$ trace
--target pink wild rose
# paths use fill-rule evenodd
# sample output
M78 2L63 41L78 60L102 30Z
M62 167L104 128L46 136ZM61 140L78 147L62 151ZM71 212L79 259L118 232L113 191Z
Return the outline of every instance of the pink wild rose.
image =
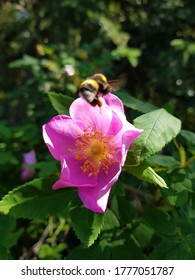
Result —
M117 180L121 172L121 169L124 164L128 150L132 142L141 134L142 130L136 128L126 120L123 105L119 98L109 92L104 98L104 103L102 107L92 106L82 98L77 99L70 105L70 116L60 115L54 117L47 123L43 127L43 138L49 150L55 159L61 161L61 173L60 178L53 186L53 190L66 187L77 187L79 196L85 207L95 212L103 212L106 210L109 194L112 186Z

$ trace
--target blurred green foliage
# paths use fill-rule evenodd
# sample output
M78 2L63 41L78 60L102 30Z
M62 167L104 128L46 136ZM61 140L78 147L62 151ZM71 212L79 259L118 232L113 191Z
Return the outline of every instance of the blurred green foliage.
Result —
M27 259L31 258L46 259L75 258L135 258L169 259L182 258L191 259L195 258L194 227L195 216L194 175L194 134L188 131L194 131L195 113L195 33L194 24L195 4L194 0L166 0L162 1L136 0L103 0L99 1L53 0L36 0L6 1L0 0L0 7L0 198L16 186L21 185L22 154L32 149L36 151L37 162L34 166L36 173L35 177L40 177L58 175L59 167L49 154L42 139L42 125L55 115L55 92L67 96L67 104L73 98L77 97L76 92L81 81L95 72L102 72L110 79L118 79L122 82L119 94L127 107L126 112L132 121L138 114L138 110L144 113L158 107L162 107L183 121L183 129L175 143L171 143L163 152L166 156L158 155L151 157L150 163L169 184L169 189L146 188L145 183L141 183L144 190L140 190L140 181L126 173L120 177L125 188L113 188L111 208L113 212L107 212L99 240L88 249L80 243L72 229L70 218L65 211L42 220L15 219L6 215L0 216L0 230L2 236L9 235L0 244L0 258ZM68 75L68 65L73 65L77 75ZM128 185L127 197L123 193Z

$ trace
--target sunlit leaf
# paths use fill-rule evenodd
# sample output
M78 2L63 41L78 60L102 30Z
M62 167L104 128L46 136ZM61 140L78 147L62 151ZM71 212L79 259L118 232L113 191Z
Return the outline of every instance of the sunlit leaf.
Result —
M124 168L126 171L139 179L150 183L156 185L157 185L163 188L167 188L167 185L163 178L156 173L152 167L150 167L148 163L144 161L139 164L132 164L131 162L131 158L129 161L129 153L124 167Z
M60 260L62 258L61 251L62 251L67 248L65 243L61 243L56 246L55 247L48 244L42 244L39 251L38 256L41 260Z
M125 57L127 58L130 64L134 67L136 67L138 64L138 60L142 53L141 49L135 48L130 48L126 46L122 45L121 45L117 47L117 48L112 51L112 54L113 58L118 59Z
M187 42L185 40L181 39L175 39L171 41L170 44L171 46L177 48L175 49L183 50L186 46Z
M181 121L170 114L166 110L162 109L160 109L147 113L135 119L133 123L137 128L141 128L144 130L140 136L132 143L131 149L133 152L135 160L139 162L162 150L162 148L172 140L179 132L181 128Z
M14 189L7 194L3 198L0 202L0 212L5 214L9 214L15 217L32 218L45 218L51 215L58 213L64 209L69 203L74 195L73 189L62 189L54 191L52 190L52 186L56 179L48 178L44 178L42 179L36 179Z

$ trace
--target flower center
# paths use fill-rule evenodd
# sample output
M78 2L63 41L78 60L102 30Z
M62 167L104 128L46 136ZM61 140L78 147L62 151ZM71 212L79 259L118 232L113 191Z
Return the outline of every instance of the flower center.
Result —
M91 128L88 129L85 129L83 134L79 134L75 142L75 148L76 146L74 158L77 160L83 161L82 162L81 168L84 173L88 173L89 177L93 175L97 176L102 168L107 175L110 165L114 162L119 162L115 155L116 146L114 146L113 141L114 135L108 137L103 135L101 131L97 130L95 131Z

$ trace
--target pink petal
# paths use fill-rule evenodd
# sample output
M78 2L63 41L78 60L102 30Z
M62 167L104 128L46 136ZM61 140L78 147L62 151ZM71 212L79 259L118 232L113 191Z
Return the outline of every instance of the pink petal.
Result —
M115 135L122 129L123 125L122 121L119 118L117 114L113 111L112 112L112 120L110 124L110 126L106 134L107 134L107 136L111 135Z
M70 116L74 119L80 120L84 122L86 125L91 127L95 130L100 130L103 132L101 133L106 133L108 130L110 126L113 117L112 112L111 110L107 108L108 107L104 105L101 107L95 106L95 107L88 103L87 101L80 97L81 98L78 98L71 104L70 109Z
M138 136L142 133L143 129L139 129L137 128L126 120L127 121L123 122L123 128L120 132L122 136L122 144L126 145L125 146L125 149L128 150L133 141L135 141Z
M109 170L109 174L104 175L106 174L102 170L100 175L99 173L98 181L97 185L94 187L86 187L78 188L78 193L85 207L95 212L101 212L99 213L105 212L107 206L108 200L108 199L112 185L116 182L120 174L121 170L120 166L117 164L113 164L113 165Z
M128 150L130 146L136 139L141 134L143 130L135 128L134 126L133 128L130 129L132 130L127 130L123 133L122 138L122 142L125 146L125 149Z
M122 136L122 144L123 142L122 147L122 166L124 165L126 158L129 148L133 141L135 141L137 137L141 134L142 130L136 129L133 130L125 131L123 135Z
M108 93L108 94L104 96L104 99L106 103L109 107L109 108L115 112L119 115L121 115L121 113L124 117L124 109L122 101L115 95L111 93Z
M62 156L68 153L69 153L69 149L74 148L75 139L78 138L78 134L84 133L83 132L83 130L86 126L81 122L77 120L77 121L72 120L69 116L61 115L60 115L53 118L47 123L43 126L43 137L46 144L49 150L53 156L56 160L60 160Z
M114 143L116 147L118 147L121 152L121 165L123 166L126 159L127 151L128 153L129 148L133 141L135 141L137 137L141 134L143 130L139 129L138 129L128 122L126 120L122 130L114 137ZM118 158L120 158L119 155Z
M74 155L70 154L66 155L66 159L61 160L61 171L60 180L55 183L52 188L55 189L67 187L71 186L78 187L95 186L97 183L97 177L95 176L88 176L88 173L84 173L81 169L82 162L74 159Z

